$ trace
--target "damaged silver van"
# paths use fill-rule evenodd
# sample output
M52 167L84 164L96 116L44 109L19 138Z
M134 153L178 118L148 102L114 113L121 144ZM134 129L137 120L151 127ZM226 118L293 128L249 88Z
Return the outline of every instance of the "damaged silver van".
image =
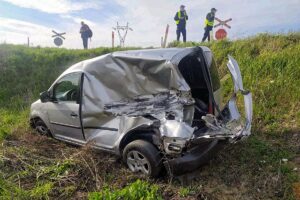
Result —
M239 67L236 61L229 56L228 66L234 85L232 97L226 105L221 106L221 87L217 69L212 52L206 47L194 47L192 48L181 48L136 50L111 53L81 62L72 66L59 76L49 89L40 95L40 99L31 105L30 122L31 126L41 133L50 135L59 140L79 145L84 145L88 143L94 148L110 152L120 156L133 172L140 172L153 177L158 175L163 167L170 173L180 174L192 171L208 161L219 150L226 144L233 143L250 135L252 115L252 100L251 93L243 88L243 83ZM242 94L244 99L245 116L241 117L236 104L236 98L238 93Z

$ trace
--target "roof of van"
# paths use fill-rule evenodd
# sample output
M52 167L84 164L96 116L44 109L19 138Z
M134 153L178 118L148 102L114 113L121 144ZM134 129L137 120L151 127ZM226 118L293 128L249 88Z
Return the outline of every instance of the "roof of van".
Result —
M102 60L106 64L110 64L109 60L114 58L124 60L128 60L145 61L143 62L152 61L163 61L167 62L169 61L176 65L179 63L182 58L196 51L199 47L189 47L187 48L168 48L150 49L134 50L120 51L107 54L83 61L76 64L67 69L62 75L73 72L78 71L89 71L90 68L94 68L95 64L91 64ZM205 46L199 46L204 52L211 54L211 50ZM212 58L209 56L209 60Z

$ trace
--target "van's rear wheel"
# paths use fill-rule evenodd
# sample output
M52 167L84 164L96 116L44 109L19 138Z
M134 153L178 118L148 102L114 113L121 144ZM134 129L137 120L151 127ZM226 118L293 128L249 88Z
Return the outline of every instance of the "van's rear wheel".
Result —
M51 136L51 132L50 131L46 125L42 120L38 119L39 120L35 121L35 129L39 134L47 136Z
M135 140L127 145L124 150L123 153L123 158L124 162L128 165L129 169L134 172L139 172L151 177L156 177L158 176L160 172L162 167L161 164L161 157L160 152L156 149L154 145L146 141L142 140Z

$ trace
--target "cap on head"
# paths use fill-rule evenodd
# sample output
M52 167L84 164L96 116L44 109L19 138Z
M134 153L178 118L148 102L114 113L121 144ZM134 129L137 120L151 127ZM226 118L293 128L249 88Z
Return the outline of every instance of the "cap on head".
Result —
M218 10L216 8L212 8L211 10L212 12L216 12Z
M181 5L180 8L185 8L185 6L183 5Z
M81 22L82 26L84 23L82 20Z

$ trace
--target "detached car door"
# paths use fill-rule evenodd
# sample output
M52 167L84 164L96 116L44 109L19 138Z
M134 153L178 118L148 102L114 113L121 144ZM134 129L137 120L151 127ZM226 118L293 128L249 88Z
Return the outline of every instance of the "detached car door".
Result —
M54 137L75 143L83 143L84 141L79 112L80 94L80 85L82 73L78 72L75 73L71 73L64 76L59 80L55 84L52 89L52 95L53 101L49 103L48 111L48 115L50 122L51 129L53 132Z

